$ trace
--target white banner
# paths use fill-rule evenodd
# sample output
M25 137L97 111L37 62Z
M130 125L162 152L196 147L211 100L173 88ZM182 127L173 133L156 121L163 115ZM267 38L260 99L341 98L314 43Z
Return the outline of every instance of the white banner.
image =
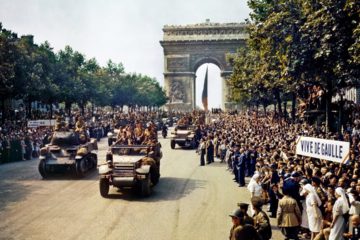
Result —
M54 126L55 124L55 120L50 119L46 119L44 120L29 120L27 124L28 127L30 128L43 127L50 126Z
M309 137L299 136L296 143L296 154L320 159L323 159L340 163L345 163L349 159L350 143L348 142L331 140Z

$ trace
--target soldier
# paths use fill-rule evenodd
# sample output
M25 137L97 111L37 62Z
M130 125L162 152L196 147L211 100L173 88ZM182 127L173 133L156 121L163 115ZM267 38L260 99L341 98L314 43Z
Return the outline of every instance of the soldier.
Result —
M257 197L255 197L251 200L254 212L254 220L255 228L260 236L262 240L267 240L271 239L272 233L271 226L269 218L266 213L262 210L263 202L262 198Z
M244 216L244 224L247 224L254 225L254 219L248 215L248 208L249 204L245 203L238 203L238 205L241 211L243 212Z
M302 205L300 201L301 200L300 193L300 184L299 186L300 177L301 175L297 172L293 172L291 175L291 177L285 180L284 183L284 188L286 188L287 189L290 196L296 200L299 206L301 211L302 211Z
M153 139L157 139L156 138L155 134L156 135L153 130L150 124L145 130L144 133L144 135L146 139L151 139L149 140Z
M84 132L86 129L86 125L82 116L79 116L77 121L75 125L75 132L79 132L77 133Z
M244 224L243 221L244 214L243 213L240 209L236 209L238 210L233 211L233 213L229 215L232 219L232 221L233 225L230 231L230 233L229 240L236 240L235 235Z
M75 131L79 136L79 140L81 144L82 144L86 143L89 139L89 138L86 131L86 125L84 120L82 116L79 116L77 121L75 125Z
M119 131L119 133L117 139L116 144L125 145L129 145L129 139L127 135L126 131Z
M151 137L157 140L157 129L158 131L157 127L153 121L151 121L150 126L151 133Z
M251 240L258 240L262 239L260 237L253 226L248 224L244 224L244 218L243 220L244 215L240 209L236 209L233 213L229 215L232 218L233 226L230 231L230 234L229 239L232 240L244 240L242 239Z
M279 202L278 210L277 212L277 216L278 226L280 227L283 234L286 238L287 239L291 239L298 240L298 227L300 226L301 220L301 213L300 209L296 200L290 196L290 192L285 185L283 188L283 194L285 195Z
M63 117L59 116L57 116L56 119L54 130L55 131L59 131L66 130L65 127L66 129L66 125Z
M137 122L134 130L135 139L135 143L139 144L143 141L144 135L144 133L140 122Z

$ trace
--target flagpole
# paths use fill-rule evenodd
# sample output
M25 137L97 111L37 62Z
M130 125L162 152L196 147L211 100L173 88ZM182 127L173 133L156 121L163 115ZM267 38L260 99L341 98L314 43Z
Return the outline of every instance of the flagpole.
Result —
M204 83L202 95L202 101L204 109L207 113L208 109L208 65L206 65L206 70Z

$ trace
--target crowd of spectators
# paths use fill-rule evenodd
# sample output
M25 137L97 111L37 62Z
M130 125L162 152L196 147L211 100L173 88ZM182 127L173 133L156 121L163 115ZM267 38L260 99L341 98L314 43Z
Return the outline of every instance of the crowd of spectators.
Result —
M359 239L360 187L359 171L360 159L360 111L356 110L347 118L347 122L344 126L342 133L335 133L327 132L324 125L318 126L300 122L292 123L286 119L276 118L272 113L262 114L250 112L237 114L230 114L219 112L214 113L204 121L204 115L195 112L179 116L179 123L182 119L197 125L196 136L200 143L199 147L201 158L200 165L210 164L214 162L214 156L218 157L222 163L226 163L227 168L234 176L234 181L241 187L247 187L251 195L250 217L245 206L244 212L244 203L239 204L240 208L231 215L234 225L231 231L230 239L239 239L245 230L256 239L271 239L270 218L276 218L279 226L286 239L297 239L301 236L306 238L335 240L348 239ZM40 148L49 141L53 127L28 128L26 122L15 122L7 121L0 127L0 160L15 154L11 148L20 149L20 160L29 160L38 156ZM123 126L149 122L161 118L157 112L133 112L129 113L115 112L107 112L100 110L95 113L90 111L82 115L87 127L88 136L99 139L114 129ZM343 164L330 161L300 156L295 154L297 136L306 136L350 142L350 149L349 160ZM71 129L80 113L74 111L69 118L65 118ZM250 182L246 185L245 177L251 178ZM267 206L268 214L262 209Z
M269 234L263 231L264 226L269 225L269 219L262 209L262 205L267 206L270 218L276 218L279 226L286 239L298 239L302 237L306 239L328 239L332 240L351 239L359 239L360 187L359 170L360 160L360 120L357 111L348 117L348 121L342 133L335 133L327 132L324 125L318 126L308 124L304 122L292 123L283 119L275 118L271 113L264 115L249 112L245 114L232 115L224 114L214 115L214 119L206 125L201 126L202 138L200 147L204 148L207 155L216 155L222 162L227 163L228 170L234 175L234 181L241 187L247 187L251 194L250 216L254 218L253 225L262 239L269 239ZM350 142L350 157L346 163L340 164L335 162L296 155L296 140L298 136L305 136L344 141ZM240 223L235 219L236 225L244 226L244 214L236 211L231 215L234 223L234 218L240 218ZM237 239L238 232L234 226L231 233L230 239ZM245 185L245 177L251 177L249 184Z
M46 137L50 135L51 131L51 127L28 128L25 122L16 122L6 121L0 128L0 158L3 162L7 161L20 160L29 160L39 155L40 148L43 144Z
M49 142L54 130L54 126L28 127L28 121L27 120L21 120L5 121L0 127L0 163L12 161L27 160L38 157L39 155L40 148ZM64 112L54 112L54 119L59 117L65 121L69 129L74 129L78 117L82 116L85 122L86 126L87 135L93 138L97 138L98 140L108 135L106 134L116 128L119 128L128 124L135 125L136 122L149 122L159 118L159 113L155 112L132 112L126 113L118 111L107 111L104 109L99 109L94 112L88 111L82 114L78 111L72 111L70 117L66 116ZM37 114L37 119L49 119L48 113Z

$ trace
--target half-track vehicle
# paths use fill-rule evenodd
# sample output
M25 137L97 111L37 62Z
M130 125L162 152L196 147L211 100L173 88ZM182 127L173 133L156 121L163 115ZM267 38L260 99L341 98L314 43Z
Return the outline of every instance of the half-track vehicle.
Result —
M85 173L92 169L95 169L97 165L97 150L98 148L96 139L89 139L83 143L79 138L79 134L73 131L55 131L51 138L50 144L45 145L40 151L39 163L38 168L39 172L44 179L49 177L53 173L65 172L70 171L77 177L83 177Z
M181 147L185 147L189 148L194 149L198 146L197 145L195 130L195 126L189 125L180 125L175 127L175 129L171 132L170 137L171 141L170 142L171 149L175 149L176 144L180 146Z
M160 176L160 161L162 157L161 146L159 143L151 146L145 145L120 145L116 143L109 147L110 148L106 156L106 163L101 164L99 167L99 173L100 177L99 182L100 193L102 197L107 197L109 193L109 188L111 185L120 189L125 188L134 188L144 197L151 195L151 187L158 183Z

